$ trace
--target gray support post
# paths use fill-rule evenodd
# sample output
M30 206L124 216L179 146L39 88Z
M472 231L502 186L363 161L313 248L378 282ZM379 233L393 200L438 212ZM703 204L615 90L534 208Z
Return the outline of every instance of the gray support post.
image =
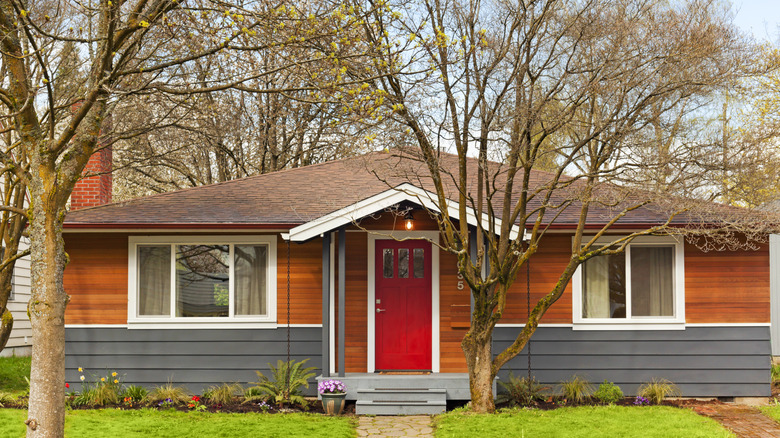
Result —
M339 356L338 377L345 377L345 287L345 273L346 269L345 264L346 260L345 253L345 230L343 227L338 230L338 260L339 264L338 281L339 297L338 320L338 346Z
M330 244L331 238L330 233L323 233L322 244L322 373L323 377L330 377L330 353L329 349L330 345L330 307L330 271L331 267L330 252Z

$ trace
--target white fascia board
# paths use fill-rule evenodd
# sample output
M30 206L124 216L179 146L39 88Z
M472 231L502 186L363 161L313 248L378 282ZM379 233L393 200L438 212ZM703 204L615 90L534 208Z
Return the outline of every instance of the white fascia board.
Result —
M347 224L355 222L369 215L398 204L403 201L415 203L431 211L441 213L440 209L435 200L436 196L432 193L408 183L404 183L400 185L328 214L293 228L289 232L289 239L295 242L299 242L308 240ZM447 214L454 219L459 217L459 203L449 200ZM469 225L477 226L477 218L473 208L467 206L467 221ZM489 216L483 213L481 223L483 229L488 229L490 222ZM517 237L520 228L513 224L510 233L510 238L513 239ZM497 218L494 222L496 229L500 229L502 223Z

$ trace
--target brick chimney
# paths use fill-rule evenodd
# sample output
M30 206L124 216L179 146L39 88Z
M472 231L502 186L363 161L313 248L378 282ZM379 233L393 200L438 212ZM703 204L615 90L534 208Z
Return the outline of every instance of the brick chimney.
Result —
M71 206L71 211L110 203L112 199L112 148L109 137L103 133L111 131L111 117L105 117L98 140L98 151L91 156L83 172L82 177L75 185L70 198ZM71 106L72 112L76 112L81 105L81 101ZM84 175L93 175L87 177Z

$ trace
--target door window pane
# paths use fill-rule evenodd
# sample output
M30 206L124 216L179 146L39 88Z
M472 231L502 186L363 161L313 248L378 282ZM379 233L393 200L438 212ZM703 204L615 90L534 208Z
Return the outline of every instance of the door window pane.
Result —
M413 251L413 278L424 278L424 248L415 248Z
M383 278L392 278L394 270L393 255L393 249L383 249Z
M672 247L632 246L631 251L631 270L632 316L674 316L673 268L674 252Z
M138 246L138 316L169 316L171 299L171 248L169 244L164 246Z
M176 291L177 297L176 314L180 317L229 317L229 245L176 245Z
M621 253L613 255L597 256L586 261L583 266L583 318L626 318L625 254Z
M267 245L234 245L235 294L235 315L266 315L266 307Z
M398 274L398 278L409 278L409 249L403 248L399 249Z

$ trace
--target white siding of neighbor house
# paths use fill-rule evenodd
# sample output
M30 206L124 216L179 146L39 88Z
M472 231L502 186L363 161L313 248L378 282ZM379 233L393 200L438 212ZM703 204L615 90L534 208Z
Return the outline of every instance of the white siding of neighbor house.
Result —
M28 355L31 353L32 337L31 325L27 314L27 306L30 296L31 285L30 278L30 262L29 257L24 257L16 262L13 280L12 300L9 300L8 307L14 318L14 327L9 340L5 348L0 352L0 356L20 355ZM19 249L23 250L27 248L27 244L22 242Z

